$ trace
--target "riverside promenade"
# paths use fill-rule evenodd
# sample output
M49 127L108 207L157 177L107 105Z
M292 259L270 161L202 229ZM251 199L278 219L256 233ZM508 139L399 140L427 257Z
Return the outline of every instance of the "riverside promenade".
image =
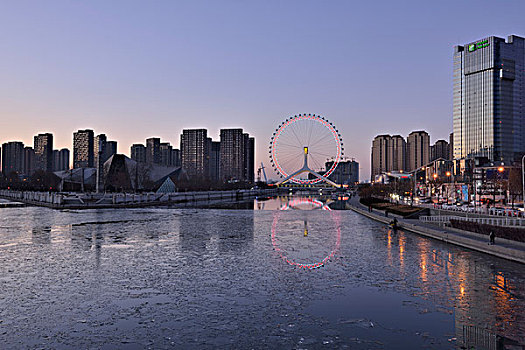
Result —
M394 217L396 217L401 230L409 231L438 240L495 256L524 264L525 264L525 243L513 241L496 237L496 245L488 245L488 237L484 235L448 227L443 227L436 225L421 222L417 219L405 219L399 216L389 213L389 217L385 216L385 211L374 209L370 213L368 208L359 202L359 197L355 197L348 201L347 208L376 221L383 223L388 225Z

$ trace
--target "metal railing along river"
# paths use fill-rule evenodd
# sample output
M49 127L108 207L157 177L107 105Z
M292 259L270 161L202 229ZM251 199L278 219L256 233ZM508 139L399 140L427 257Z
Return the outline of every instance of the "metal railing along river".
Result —
M521 227L525 227L525 219L506 217L483 218L473 217L449 216L422 216L418 218L422 222L442 225L449 224L451 219L463 221L474 222L480 224L484 224L498 226Z

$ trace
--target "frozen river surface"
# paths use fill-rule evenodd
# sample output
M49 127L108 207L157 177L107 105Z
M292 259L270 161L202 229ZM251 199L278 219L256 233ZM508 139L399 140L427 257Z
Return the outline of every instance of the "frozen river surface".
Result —
M501 342L500 336L525 343L525 269L521 265L427 239L408 232L392 232L382 225L349 211L297 210L138 209L83 211L57 211L44 208L27 207L0 209L0 343L2 348L110 349L175 348L298 348L407 349L412 348L451 349L476 336L489 342Z

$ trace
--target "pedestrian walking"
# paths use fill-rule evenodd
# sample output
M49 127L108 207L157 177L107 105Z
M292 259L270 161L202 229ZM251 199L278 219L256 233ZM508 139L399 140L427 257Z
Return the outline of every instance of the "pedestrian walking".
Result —
M493 245L495 244L495 235L493 231L491 231L489 235L489 239L490 243L488 244Z

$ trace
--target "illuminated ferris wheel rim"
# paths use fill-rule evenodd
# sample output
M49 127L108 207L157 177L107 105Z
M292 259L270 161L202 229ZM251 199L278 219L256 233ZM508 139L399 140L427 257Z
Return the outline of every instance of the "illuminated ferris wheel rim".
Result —
M337 128L326 118L320 115L312 114L298 114L288 118L277 127L271 138L269 149L271 163L274 168L278 172L280 176L285 178L289 176L289 172L283 169L283 166L278 161L279 138L283 132L287 127L291 127L293 124L303 120L311 120L318 123L330 131L330 135L332 136L335 143L336 152L335 153L331 160L333 164L322 176L327 179L333 172L341 160L344 151L342 138ZM313 184L322 181L322 179L318 178L306 180L295 178L290 179L290 181L295 183L304 184ZM307 148L304 152L308 152Z

